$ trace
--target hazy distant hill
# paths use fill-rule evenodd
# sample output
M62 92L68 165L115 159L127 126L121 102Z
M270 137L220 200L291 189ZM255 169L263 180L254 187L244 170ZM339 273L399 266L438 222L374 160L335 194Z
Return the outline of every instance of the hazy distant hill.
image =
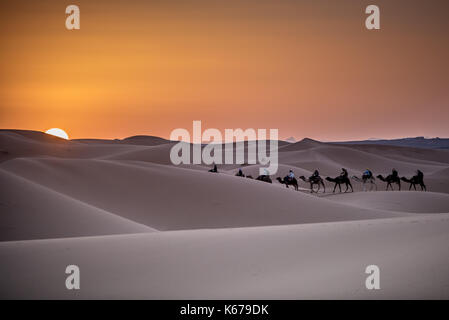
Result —
M115 140L107 139L74 139L71 141L75 141L85 143L118 144L123 144L140 145L153 146L168 143L171 141L158 137L154 136L142 135L133 136L122 139L113 139Z
M449 149L449 138L433 138L427 139L423 137L417 137L413 138L407 138L387 140L369 140L357 141L335 142L331 143L338 144L365 144L388 145L399 146L420 148L439 149Z

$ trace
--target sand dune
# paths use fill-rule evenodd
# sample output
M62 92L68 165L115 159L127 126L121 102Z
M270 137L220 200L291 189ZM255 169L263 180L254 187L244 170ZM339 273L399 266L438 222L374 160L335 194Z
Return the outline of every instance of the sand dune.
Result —
M327 199L348 205L364 208L375 209L399 212L422 213L445 213L449 212L449 195L440 193L428 192L421 192L407 191L397 192L379 191L377 192L361 192L346 194L338 194L327 197Z
M42 185L94 206L159 230L236 227L318 222L381 218L398 215L385 212L363 210L329 202L308 194L285 189L279 185L272 185L253 180L240 178L224 174L216 174L141 162L137 163L117 161L81 160L36 158L32 159L18 159L2 164L2 168L32 181L38 181Z
M446 164L424 164L420 162L416 163L411 157L406 161L397 160L385 157L381 152L375 154L340 146L329 146L327 145L291 154L280 153L280 163L288 163L298 167L306 168L312 171L318 167L322 173L326 175L338 175L342 167L347 168L352 173L359 174L369 167L374 172L383 174L391 171L392 168L397 168L401 175L409 174L414 174L419 167L424 172L432 173L437 170L444 168Z
M131 233L155 231L152 228L136 223L69 197L7 172L0 170L0 204L2 208L0 218L0 241L23 240L31 239L71 237Z
M380 154L385 157L389 157L395 159L404 160L404 159L408 160L413 159L413 161L420 160L426 160L432 162L449 164L449 150L445 149L428 149L409 147L403 147L383 145L339 145L341 146L348 147L353 149L371 153L376 154Z
M336 145L305 139L299 143L279 143L279 167L272 184L234 176L240 166L246 174L258 177L260 165L238 164L219 165L219 175L207 172L210 166L188 164L173 166L168 158L173 142L155 137L138 136L119 140L86 139L67 141L36 132L16 130L0 132L0 273L0 298L7 298L276 298L448 298L449 182L449 151L370 145ZM367 166L376 174L388 174L394 166L401 176L412 176L418 168L423 171L429 192L409 191L384 192L386 184L377 180L378 192L361 192L361 183L352 181L355 193L332 194L333 183L326 182L326 194L310 194L308 184L301 181L299 193L274 180L276 176L284 177L292 168L297 176L308 176L317 168L324 176L338 176L343 167L358 177ZM64 269L69 264L79 264L82 275L82 291L75 292L64 289ZM381 267L381 291L366 291L364 268L371 263ZM403 183L403 189L408 190L409 184Z
M371 299L440 298L449 296L449 275L447 271L449 260L449 216L445 214L422 217L383 219L365 221L248 228L165 232L149 234L110 236L0 243L0 260L9 262L0 264L0 273L5 276L0 278L0 298L63 298L68 299L99 298L206 299L323 299ZM81 290L69 291L64 288L64 271L66 266L73 263L80 267L81 281ZM369 291L365 287L365 268L373 263L381 269L380 290Z
M74 141L83 143L88 144L124 144L135 145L152 146L169 143L170 141L162 138L153 136L140 135L136 136L129 137L122 139L116 139L112 140L106 139L74 139L70 141Z
M69 140L69 141L39 132L32 132L24 135L21 130L16 131L0 131L0 163L9 160L17 158L30 157L49 156L61 158L81 158L85 159L94 158L99 158L132 151L145 149L145 146L141 146L122 144L118 145L110 144L88 144Z

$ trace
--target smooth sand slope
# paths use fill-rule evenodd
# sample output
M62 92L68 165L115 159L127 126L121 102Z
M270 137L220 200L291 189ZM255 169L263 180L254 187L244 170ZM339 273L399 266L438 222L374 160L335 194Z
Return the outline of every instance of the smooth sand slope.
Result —
M449 195L447 194L430 192L418 192L410 191L394 192L380 191L378 192L361 192L355 193L330 195L327 199L341 203L361 208L377 209L379 210L403 212L418 213L442 213L449 212Z
M352 175L359 175L368 167L376 174L388 174L394 166L401 176L411 177L418 168L423 171L429 192L385 191L386 184L377 180L378 192L361 192L361 183L352 181L356 193L332 194L333 184L326 181L326 194L309 194L309 185L300 181L300 192L289 189L275 181L271 184L234 176L238 167L242 167L245 174L258 175L259 165L219 165L220 174L209 173L207 165L172 166L168 155L174 143L155 137L138 136L120 140L87 139L67 141L38 132L18 130L1 130L0 138L0 298L7 298L235 298L449 298L449 158L449 151L370 145L332 145L307 139L291 144L279 143L279 170L276 176L285 176L291 168L298 175L308 176L317 168L323 176L338 176L343 166ZM381 268L381 291L367 291L364 285L366 265L375 264ZM65 290L65 266L76 263L81 269L81 291ZM408 190L408 183L402 183L403 190Z
M215 174L148 163L95 160L79 160L34 158L13 160L1 165L4 169L85 203L159 230L237 227L306 223L382 218L405 215L398 213L382 212L350 207L323 199L304 193L287 190L279 185L272 185L248 179L239 178L224 174Z
M249 228L166 232L146 234L0 243L0 260L9 262L0 264L1 298L86 298L219 299L274 299L323 298L334 299L447 298L449 294L449 275L447 268L449 261L449 216L445 214L422 217L383 219L364 221ZM64 286L65 276L64 271L67 264L78 264L81 274L81 291L67 291ZM379 266L381 274L380 282L381 290L371 291L365 289L365 267L372 264Z
M0 169L0 205L2 209L0 217L0 241L11 240L21 240L101 235L144 232L155 231L151 228L123 218L64 195Z

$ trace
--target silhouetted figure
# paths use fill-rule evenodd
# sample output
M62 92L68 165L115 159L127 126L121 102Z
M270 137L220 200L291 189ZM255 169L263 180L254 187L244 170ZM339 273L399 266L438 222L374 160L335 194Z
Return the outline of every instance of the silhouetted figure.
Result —
M325 193L325 188L324 181L317 173L316 177L314 173L310 178L305 178L304 176L300 176L299 179L303 180L305 182L310 183L310 187L311 193L315 192L318 193L319 189L320 191L321 186L323 186L323 193ZM314 185L316 185L318 186L318 190L316 192L314 189ZM315 170L316 173L319 171Z
M290 185L292 185L297 192L299 187L297 179L295 177L291 178L287 175L287 176L282 179L283 178L278 177L276 178L281 184L285 184L288 189L289 184Z
M362 177L363 183L366 183L366 181L372 178L373 178L373 173L368 169L366 169L363 174Z
M394 183L398 185L399 189L400 192L401 188L401 184L400 182L401 180L398 175L398 171L396 169L392 169L392 173L386 177L381 176L383 175L378 175L377 178L382 181L385 182L387 182L387 187L386 189L387 191L390 186L392 190L394 190L392 184Z
M263 181L263 182L272 183L272 181L269 175L261 175L257 177L256 180Z
M421 187L421 191L427 191L426 185L424 183L424 173L419 170L417 170L416 175L411 178L412 179L407 179L406 177L402 177L401 180L405 182L410 183L409 190L413 187L415 191L416 189L416 185L418 185Z
M341 193L341 184L345 184L346 186L345 194L348 190L350 186L351 190L351 192L353 192L353 188L349 178L348 177L348 173L346 169L342 168L342 171L339 176L335 178L327 177L326 180L331 182L335 183L333 191L334 194L337 186L338 186Z
M244 176L243 172L241 168L239 168L238 173L235 175L241 177L245 177L245 174Z
M209 172L218 173L217 165L215 163L213 169L210 169Z
M348 173L346 169L344 168L342 168L342 172L340 173L340 177L348 179Z
M417 177L421 179L425 178L424 177L423 171L422 173L420 170L416 170L418 171L415 173L417 173Z
M291 181L296 178L295 177L295 176L293 171L291 170L289 170L289 173L286 178L287 178L287 180Z
M318 181L320 179L320 175L318 170L315 170L313 174L309 178L310 181Z
M394 178L398 178L398 171L394 168L393 167L391 176Z
M356 176L352 176L351 178L358 182L361 182L363 187L363 191L367 191L366 186L367 183L371 184L370 185L370 191L372 191L374 187L376 191L377 190L377 186L375 182L375 178L370 170L367 169L362 175L362 178L360 178Z

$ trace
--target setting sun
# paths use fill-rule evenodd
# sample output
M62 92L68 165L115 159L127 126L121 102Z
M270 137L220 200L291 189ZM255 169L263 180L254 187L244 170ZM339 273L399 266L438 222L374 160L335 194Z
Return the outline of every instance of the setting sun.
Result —
M47 129L46 133L51 135L55 136L68 140L69 138L67 134L64 130L57 128L52 128L48 130Z

